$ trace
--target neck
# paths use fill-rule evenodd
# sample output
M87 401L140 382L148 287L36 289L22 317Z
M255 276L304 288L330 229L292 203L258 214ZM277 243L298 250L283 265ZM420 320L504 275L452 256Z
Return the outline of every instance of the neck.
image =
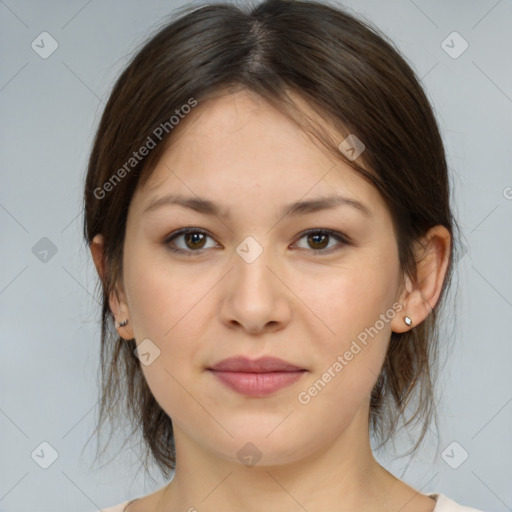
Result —
M217 511L232 512L242 510L249 512L277 512L302 510L321 510L325 512L374 511L385 511L391 488L399 481L376 462L371 451L367 427L367 411L363 410L345 430L342 435L327 442L323 439L315 440L309 453L298 451L294 454L280 454L280 459L275 459L275 463L246 465L236 458L230 459L214 453L197 444L180 427L175 427L176 467L173 479L159 497L157 512L186 511Z

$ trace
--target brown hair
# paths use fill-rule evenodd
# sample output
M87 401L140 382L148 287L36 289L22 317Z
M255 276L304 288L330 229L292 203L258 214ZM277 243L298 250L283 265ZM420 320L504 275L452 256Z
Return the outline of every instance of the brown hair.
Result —
M243 87L256 93L292 119L377 188L388 205L394 223L401 269L417 283L414 243L434 225L443 225L452 235L457 226L450 209L449 179L443 144L431 106L413 70L386 37L368 24L325 2L270 0L245 8L224 2L190 7L162 28L137 52L115 84L99 124L91 152L85 184L84 235L88 247L96 233L104 234L106 275L102 284L100 429L107 417L113 422L127 410L133 422L132 437L140 425L146 449L146 462L151 455L165 476L176 466L172 421L155 400L145 380L135 351L135 340L122 340L115 330L108 300L122 274L123 245L128 208L136 187L144 184L173 133L168 121L183 106ZM434 415L434 383L438 352L438 314L452 275L455 247L452 243L448 268L438 302L425 320L405 333L392 333L384 365L373 390L370 407L370 428L382 445L395 435L400 417L406 426L423 425L414 450L419 446ZM313 124L287 95L291 90L335 126L342 138L335 141L323 127ZM349 160L337 146L349 134L355 134L367 147L357 160ZM126 162L158 132L167 120L167 129L154 149L127 167ZM413 396L418 399L407 415Z

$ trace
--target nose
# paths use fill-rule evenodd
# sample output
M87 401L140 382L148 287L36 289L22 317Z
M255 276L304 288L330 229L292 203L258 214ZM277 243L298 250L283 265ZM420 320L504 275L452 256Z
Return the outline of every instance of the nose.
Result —
M286 280L282 266L278 265L276 261L271 261L270 250L264 249L255 259L246 257L242 249L234 255L233 260L234 267L223 282L224 287L220 312L222 322L230 329L239 328L251 334L276 331L282 329L289 323L291 316L291 301L293 294L286 285Z

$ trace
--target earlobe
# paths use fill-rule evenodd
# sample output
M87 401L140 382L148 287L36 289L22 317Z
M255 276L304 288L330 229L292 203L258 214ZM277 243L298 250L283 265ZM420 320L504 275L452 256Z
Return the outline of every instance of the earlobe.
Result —
M409 300L414 289L411 278L406 275L403 278L402 285L399 290L400 296L397 301L401 307L398 314L394 318L391 323L391 328L393 332L400 333L408 331L411 326L416 324L414 317L410 310Z
M134 335L132 328L128 327L129 321L129 317L127 305L125 298L124 292L119 290L117 284L115 288L110 294L109 299L109 306L115 320L115 326L120 336L125 339L132 339ZM104 236L98 233L93 239L90 245L91 252L96 269L103 283L106 283L106 273L104 255Z
M419 325L431 313L437 302L441 293L448 266L451 247L451 234L443 225L433 226L423 238L416 252L417 270L417 282L413 284L409 277L406 277L406 286L399 300L403 307L401 314L392 321L392 331L401 333L409 330L409 322L404 319L407 315L411 320L411 325Z
M118 291L116 285L116 289L110 294L109 302L110 308L114 316L116 329L121 337L125 339L133 339L134 335L132 327L131 327L127 304L124 293Z
M134 339L134 334L130 320L130 318L127 301L124 289L116 282L114 289L110 294L109 299L109 304L115 320L115 327L119 335L124 339Z

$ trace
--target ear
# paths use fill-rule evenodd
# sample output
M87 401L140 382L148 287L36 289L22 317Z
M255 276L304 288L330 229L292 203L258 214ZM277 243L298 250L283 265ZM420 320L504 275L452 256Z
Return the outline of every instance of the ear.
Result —
M417 263L417 283L413 283L409 276L405 276L398 302L404 306L401 313L393 318L391 325L392 331L399 333L407 331L422 322L432 311L440 295L448 266L452 241L450 233L446 227L438 225L431 228L428 232L417 244L415 255ZM408 326L404 321L405 315L412 319L412 327Z
M120 336L125 339L133 339L134 335L133 328L129 312L125 293L122 286L116 283L115 288L110 294L109 299L109 305L116 321L116 328ZM98 233L93 239L90 245L91 254L97 271L102 283L106 283L107 271L105 263L104 244L104 236ZM127 325L123 327L119 326L119 323L128 320Z

